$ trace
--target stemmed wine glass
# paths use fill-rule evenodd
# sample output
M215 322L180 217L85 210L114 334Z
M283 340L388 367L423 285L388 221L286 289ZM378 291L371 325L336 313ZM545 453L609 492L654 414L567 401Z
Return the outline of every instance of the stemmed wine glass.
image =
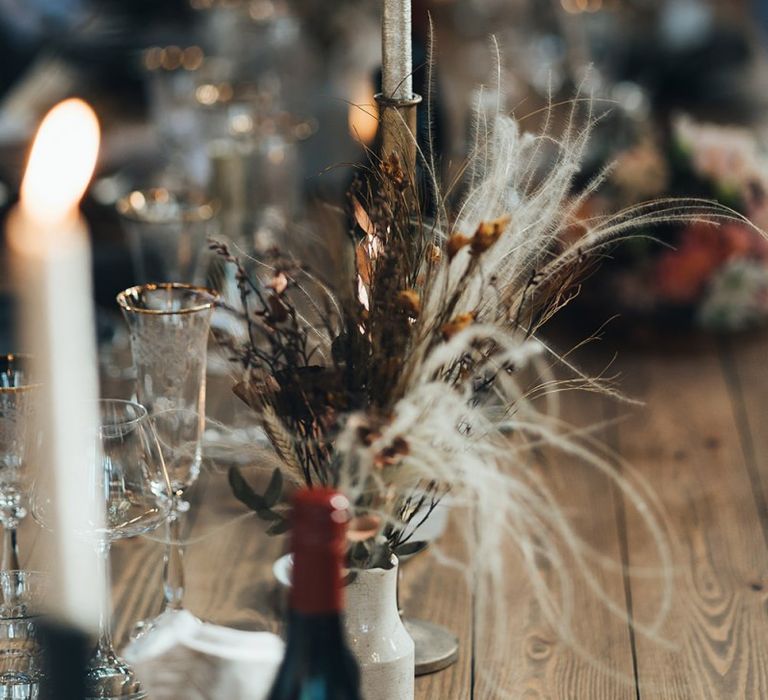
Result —
M39 385L31 378L30 359L26 355L0 355L0 519L4 532L2 559L0 566L2 570L20 570L17 537L17 527L27 513L24 490L24 467L35 443L34 414Z
M138 283L169 282L199 283L205 278L210 259L205 240L213 233L217 221L215 204L194 187L180 186L157 187L131 191L117 202L116 207L128 242L133 264L134 281ZM126 364L129 351L128 335L124 326L109 314L108 320L112 335L111 341L102 348L101 359L103 370L110 376L123 379L132 379L132 371Z
M210 233L214 222L215 210L213 204L201 195L189 189L174 190L163 187L133 191L118 201L117 208L128 236L138 282L176 282L197 283L205 274L206 250L205 242Z
M111 624L110 547L114 540L135 536L151 531L167 520L171 504L171 489L158 441L146 409L137 403L111 399L99 400L100 420L99 432L100 462L97 466L97 486L104 499L105 523L103 530L97 533L100 569L98 573L106 588L100 619L98 642L88 668L87 679L89 698L129 698L136 700L147 697L129 665L117 655L113 646Z
M106 698L145 699L146 695L130 666L118 656L113 645L111 615L110 553L112 541L136 536L152 531L168 519L172 500L170 482L155 431L146 409L138 403L114 399L98 400L99 423L92 445L93 477L88 481L92 490L83 492L84 504L91 497L103 503L104 521L76 534L93 543L97 550L97 580L104 585L104 595L100 597L99 634L95 649L88 664L86 680L87 700L102 700ZM39 477L33 490L32 513L44 528L54 526L53 512L55 505L49 481L52 475L44 471ZM83 576L93 575L86 571Z
M199 476L202 458L202 440L204 430L207 344L211 318L217 295L211 290L178 283L138 285L122 292L117 297L129 327L133 360L136 373L138 399L149 411L159 438L173 493L171 513L168 521L169 541L165 556L162 616L183 608L184 585L181 536L181 517L190 507L183 497L187 489ZM139 623L138 631L148 624Z

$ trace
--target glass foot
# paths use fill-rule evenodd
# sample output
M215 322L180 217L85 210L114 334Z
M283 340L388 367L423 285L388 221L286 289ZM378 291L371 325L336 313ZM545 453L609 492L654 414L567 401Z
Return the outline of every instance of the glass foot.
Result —
M103 700L113 698L139 700L146 697L146 693L142 690L141 685L132 668L112 651L97 650L90 662L86 677L87 689L87 700Z
M0 674L0 699L5 700L38 700L40 697L40 675L17 672L4 672Z

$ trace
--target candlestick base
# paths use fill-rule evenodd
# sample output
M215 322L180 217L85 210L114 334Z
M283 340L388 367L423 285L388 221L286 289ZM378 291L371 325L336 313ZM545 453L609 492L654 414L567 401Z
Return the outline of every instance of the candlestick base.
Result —
M458 638L446 628L426 621L406 618L403 622L415 645L415 675L420 676L436 672L444 669L456 662L458 658L459 644Z

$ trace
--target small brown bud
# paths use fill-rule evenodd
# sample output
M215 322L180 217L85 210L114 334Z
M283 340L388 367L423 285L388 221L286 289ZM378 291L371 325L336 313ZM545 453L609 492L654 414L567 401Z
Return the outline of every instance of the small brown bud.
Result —
M428 249L427 254L427 258L428 262L433 263L437 263L441 260L442 256L442 251L437 245L431 244Z
M410 450L409 446L406 440L400 436L394 439L390 445L382 450L374 456L374 465L379 468L383 468L397 463L403 457L409 454Z
M397 188L402 189L405 184L405 174L402 168L398 155L393 151L381 164L381 168L383 173Z
M397 302L400 308L409 316L414 318L418 317L421 310L420 296L414 289L407 289L398 293L397 298Z
M475 313L465 313L457 316L449 322L442 326L441 330L444 340L448 341L467 327L475 320Z
M266 286L274 290L277 294L281 294L285 291L288 286L288 279L284 272L278 272L267 284Z
M370 447L373 442L380 437L380 433L374 430L368 426L360 426L357 430L357 434L359 439L364 446Z
M471 241L472 252L476 254L482 253L486 251L497 242L510 220L509 215L489 222L481 222L476 231Z
M471 242L471 239L459 233L453 233L448 240L446 246L446 252L451 262L460 250Z

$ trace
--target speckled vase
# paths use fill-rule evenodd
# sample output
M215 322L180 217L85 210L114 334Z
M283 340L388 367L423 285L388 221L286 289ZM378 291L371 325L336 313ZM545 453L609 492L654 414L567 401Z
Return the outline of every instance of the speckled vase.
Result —
M397 598L398 564L394 556L392 569L380 569L357 570L355 578L346 588L345 626L349 645L358 662L361 673L362 696L367 700L413 700L415 660L414 643L403 624L398 611Z

